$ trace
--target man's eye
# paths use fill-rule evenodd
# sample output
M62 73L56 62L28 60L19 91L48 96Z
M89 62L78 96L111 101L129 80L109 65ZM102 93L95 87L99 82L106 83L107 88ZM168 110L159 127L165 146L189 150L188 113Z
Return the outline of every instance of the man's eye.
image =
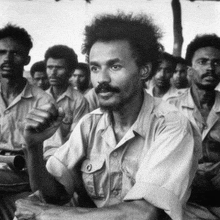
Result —
M207 61L205 60L200 60L199 59L198 64L202 65L206 65L207 63Z
M98 71L98 67L94 66L91 66L90 69L91 72L97 72Z
M220 60L216 60L215 62L214 60L214 64L213 62L214 66L220 66Z
M114 70L114 71L119 70L122 68L121 65L114 65L110 68Z

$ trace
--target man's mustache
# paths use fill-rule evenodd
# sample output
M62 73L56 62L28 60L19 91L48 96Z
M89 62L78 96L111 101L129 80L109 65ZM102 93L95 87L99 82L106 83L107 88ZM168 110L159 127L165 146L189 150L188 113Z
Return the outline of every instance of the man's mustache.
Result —
M214 78L218 79L220 77L218 75L213 72L207 72L203 75L202 75L201 79L202 77L202 79L206 77L211 76Z
M120 91L121 90L117 87L113 87L108 84L109 83L104 82L102 83L100 83L95 89L95 91L97 94L101 92L112 92L119 93Z

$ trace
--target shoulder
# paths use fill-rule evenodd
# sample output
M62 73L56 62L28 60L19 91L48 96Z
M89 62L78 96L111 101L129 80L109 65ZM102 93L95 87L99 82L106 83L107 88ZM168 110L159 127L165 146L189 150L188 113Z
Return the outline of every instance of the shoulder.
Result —
M45 91L34 85L29 84L28 87L29 91L30 90L33 97L38 100L39 99L43 100L52 101L54 102L54 100L52 96L50 95Z
M155 105L153 113L158 120L159 120L167 126L176 126L176 129L181 126L188 126L189 122L187 118L173 105L166 102L162 100L159 100L155 99Z

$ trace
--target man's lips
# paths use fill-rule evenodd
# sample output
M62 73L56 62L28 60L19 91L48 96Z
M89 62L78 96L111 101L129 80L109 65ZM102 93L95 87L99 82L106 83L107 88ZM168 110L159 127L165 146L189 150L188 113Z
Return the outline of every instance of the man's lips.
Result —
M14 68L12 66L8 65L2 65L1 68L3 71L10 71Z
M110 98L113 94L113 92L107 91L103 92L105 91L102 92L101 90L98 94L98 96L104 99L106 99Z

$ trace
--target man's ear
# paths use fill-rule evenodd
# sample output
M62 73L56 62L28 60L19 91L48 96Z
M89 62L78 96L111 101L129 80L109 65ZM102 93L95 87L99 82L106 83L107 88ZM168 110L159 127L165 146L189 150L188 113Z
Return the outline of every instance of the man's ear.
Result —
M31 57L29 56L27 56L25 61L24 65L28 65L30 63Z
M140 71L141 75L141 79L146 81L147 80L148 80L150 75L151 75L152 68L152 64L150 63L145 64L147 65L142 66Z

